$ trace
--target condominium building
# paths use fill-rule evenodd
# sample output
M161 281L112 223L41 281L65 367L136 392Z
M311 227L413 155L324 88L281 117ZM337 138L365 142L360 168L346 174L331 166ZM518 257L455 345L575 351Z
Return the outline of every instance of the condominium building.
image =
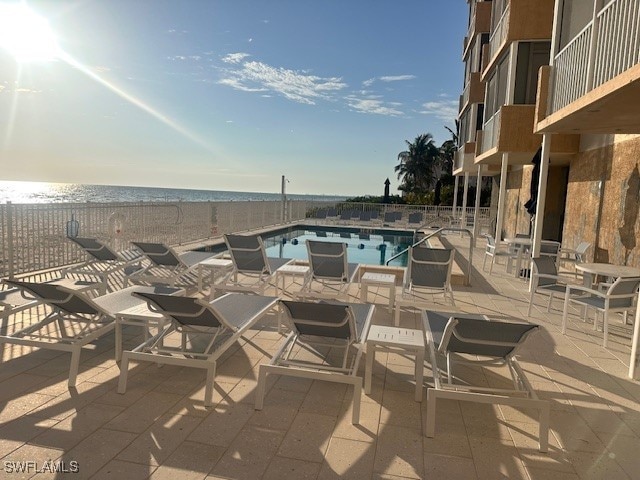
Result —
M532 179L534 157L543 158L542 167L548 175L542 192L540 222L541 238L561 241L570 247L587 240L596 247L588 253L597 260L639 265L640 255L635 243L640 233L638 214L640 175L640 138L629 134L640 134L640 0L615 0L605 3L601 0L467 0L470 8L469 33L464 41L465 84L460 103L460 147L454 167L454 175L494 175L494 202L497 206L496 237L532 232L532 217L523 206L531 196L538 178Z

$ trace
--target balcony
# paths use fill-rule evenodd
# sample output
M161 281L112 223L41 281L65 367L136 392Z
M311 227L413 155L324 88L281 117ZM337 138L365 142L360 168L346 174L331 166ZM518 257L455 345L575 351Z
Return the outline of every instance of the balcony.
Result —
M637 106L640 101L640 24L638 20L638 0L612 0L554 57L550 80L553 87L546 99L542 99L545 108L541 109L544 116L537 125L537 132L590 133L612 134L617 133L640 133L640 117Z
M492 1L481 1L475 3L471 17L468 31L463 43L463 59L467 57L468 49L476 35L483 33L487 33L490 31L491 17L491 11Z
M471 73L471 74L461 96L460 97L459 112L463 112L470 104L477 103L483 103L485 94L485 83L481 81L481 76L479 72Z
M527 164L541 145L543 136L533 133L536 105L505 105L485 123L483 130L477 135L475 164L500 164L503 153L509 153L509 164ZM556 135L552 137L551 152L553 156L559 159L569 156L578 152L579 142L579 135Z
M461 146L455 154L452 175L457 176L467 173L475 176L478 172L478 165L474 163L475 158L476 142L468 142ZM493 165L481 165L481 174L484 176L490 176L499 174L500 170L499 166Z
M485 80L488 73L512 42L519 41L547 40L551 38L553 25L554 0L539 0L535 1L511 0L501 17L496 23L492 31L488 45L484 53L483 70L482 76Z

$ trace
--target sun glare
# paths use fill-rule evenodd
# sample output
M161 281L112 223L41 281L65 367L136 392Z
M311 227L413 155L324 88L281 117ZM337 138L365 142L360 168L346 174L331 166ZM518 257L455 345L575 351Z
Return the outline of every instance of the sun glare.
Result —
M59 54L59 48L54 34L47 21L36 13L23 3L17 4L0 4L0 46L12 54L19 63L55 60Z

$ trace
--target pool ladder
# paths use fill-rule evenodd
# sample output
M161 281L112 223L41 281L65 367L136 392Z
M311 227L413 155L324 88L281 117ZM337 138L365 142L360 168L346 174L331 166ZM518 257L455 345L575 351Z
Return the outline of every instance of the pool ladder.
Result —
M409 248L417 247L426 242L432 237L437 235L445 231L450 232L458 232L468 234L469 238L469 255L467 272L465 276L465 285L471 285L471 275L473 251L474 239L472 230L468 228L454 227L442 227L430 233L415 243L410 247L405 249L389 258L384 264L388 266L390 262L408 252Z

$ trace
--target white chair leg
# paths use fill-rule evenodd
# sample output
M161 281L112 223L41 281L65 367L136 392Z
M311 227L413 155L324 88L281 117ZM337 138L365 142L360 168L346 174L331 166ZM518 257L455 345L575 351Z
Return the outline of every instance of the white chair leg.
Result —
M214 403L212 402L214 381L216 369L216 363L214 362L212 366L210 366L207 370L205 389L204 404L205 407L210 407Z
M608 341L608 310L607 312L606 310L602 312L603 322L603 337L604 335L603 342L603 347L607 349Z
M566 334L566 327L568 311L569 304L570 298L570 289L567 289L565 296L564 308L563 308L562 329L562 334Z
M125 351L122 356L120 367L120 374L118 384L117 393L122 394L126 393L128 370L129 356Z
M494 255L493 257L492 255L491 259L489 271L490 274L492 274L492 270L495 259Z
M259 369L258 383L256 388L255 410L262 410L263 408L264 399L266 384L267 371L261 366Z
M362 379L358 376L354 385L353 399L352 412L352 424L357 425L359 424L360 412L361 401L362 395Z
M78 373L79 369L80 356L81 352L81 347L78 346L72 351L70 365L68 384L69 387L75 387Z
M550 313L551 309L551 307L552 301L554 297L554 294L555 293L551 292L549 298L547 308L547 312Z
M426 430L425 435L430 438L433 438L435 434L436 408L436 404L437 398L435 389L431 388L427 388L427 409Z

